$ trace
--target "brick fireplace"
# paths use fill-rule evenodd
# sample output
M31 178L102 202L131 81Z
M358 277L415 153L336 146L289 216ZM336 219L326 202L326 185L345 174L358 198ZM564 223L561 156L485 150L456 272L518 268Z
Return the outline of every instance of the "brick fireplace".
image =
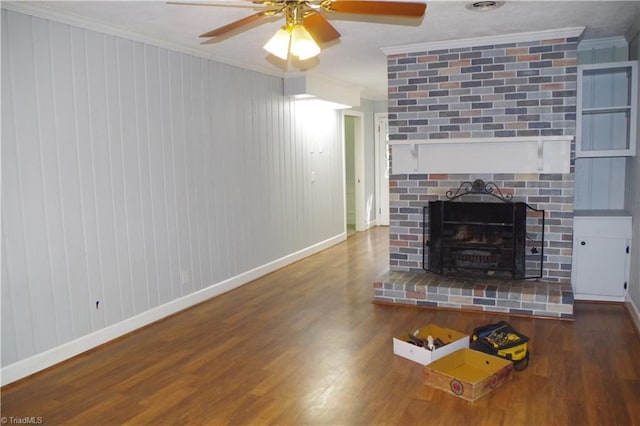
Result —
M541 287L549 287L554 295L551 299L547 293L544 306L536 310L546 316L569 316L566 308L551 309L545 304L572 301L570 281L571 275L573 226L574 148L572 138L575 134L577 41L582 29L568 29L554 32L517 34L513 36L410 46L385 50L388 62L389 121L392 173L390 177L390 272L386 276L394 276L393 283L423 276L423 207L431 201L445 200L446 191L455 191L464 182L479 179L495 184L519 201L546 212L544 258L541 281L547 284L534 288L535 282L522 283L523 287L531 288L532 300L542 302ZM536 308L524 309L521 301L519 305L509 304L492 310L509 312L509 306L519 311L535 312ZM565 141L567 148L553 151L547 143L554 137ZM384 279L376 283L376 301L386 301L382 291L387 283ZM562 156L566 156L566 165L551 164Z
M423 206L430 201L446 200L445 193L449 191L455 191L462 182L480 178L497 184L504 193L513 194L513 201L522 201L546 212L545 225L545 261L543 267L543 279L547 281L562 282L570 282L571 272L573 211L573 174L419 174L391 175L390 180L390 269L394 271L421 272L422 268L423 224L422 220Z

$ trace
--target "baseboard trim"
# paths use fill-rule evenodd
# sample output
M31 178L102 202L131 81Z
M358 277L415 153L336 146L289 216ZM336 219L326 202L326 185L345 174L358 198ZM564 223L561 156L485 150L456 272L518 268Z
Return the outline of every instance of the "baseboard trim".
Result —
M591 302L625 302L625 297L623 296L619 297L615 296L606 296L582 294L578 293L574 293L574 300L578 301Z
M0 371L0 385L3 386L27 377L124 335L236 288L246 284L260 277L346 240L346 232L333 237L238 275L167 303L151 309L140 314L30 357L4 367Z
M632 299L627 295L625 302L625 305L635 327L638 336L640 336L640 311Z

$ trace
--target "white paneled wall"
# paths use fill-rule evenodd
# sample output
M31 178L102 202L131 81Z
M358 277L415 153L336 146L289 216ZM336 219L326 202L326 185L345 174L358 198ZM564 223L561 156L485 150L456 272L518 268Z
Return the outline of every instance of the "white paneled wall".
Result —
M2 367L15 363L144 313L329 240L343 233L344 219L340 115L332 110L319 110L282 96L281 79L132 41L2 10Z

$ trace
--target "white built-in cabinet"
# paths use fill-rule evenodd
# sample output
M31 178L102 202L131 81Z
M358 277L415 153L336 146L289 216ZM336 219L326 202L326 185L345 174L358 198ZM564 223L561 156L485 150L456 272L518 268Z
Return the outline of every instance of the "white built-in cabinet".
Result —
M579 216L574 218L574 231L572 277L574 298L580 300L624 301L630 273L630 251L632 230L631 226L632 221L630 216L601 216L598 211L594 211L592 216Z
M638 103L637 94L637 61L632 61L582 65L578 66L577 89L576 142L575 179L576 183L575 210L625 210L627 206L625 202L625 194L629 193L632 182L628 177L632 157L635 153L637 107Z
M577 103L576 132L577 136L576 157L580 158L603 157L616 157L633 156L635 152L636 115L634 110L637 106L637 64L634 60L625 62L582 65L578 67L577 86L578 84Z
M632 219L627 207L626 196L632 188L633 182L628 177L632 158L635 154L636 122L638 102L637 61L620 62L578 65L577 90L575 186L575 205L572 276L575 298L585 300L624 301L629 278Z

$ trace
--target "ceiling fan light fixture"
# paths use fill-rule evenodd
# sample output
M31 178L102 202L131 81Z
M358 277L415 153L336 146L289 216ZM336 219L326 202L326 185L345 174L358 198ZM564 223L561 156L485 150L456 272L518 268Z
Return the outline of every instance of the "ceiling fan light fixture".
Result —
M291 31L291 45L290 50L292 54L296 56L301 60L309 59L319 54L321 50L318 45L307 30L302 24L295 24Z
M291 38L291 34L286 27L281 27L276 33L263 47L267 51L272 54L284 60L287 60Z

